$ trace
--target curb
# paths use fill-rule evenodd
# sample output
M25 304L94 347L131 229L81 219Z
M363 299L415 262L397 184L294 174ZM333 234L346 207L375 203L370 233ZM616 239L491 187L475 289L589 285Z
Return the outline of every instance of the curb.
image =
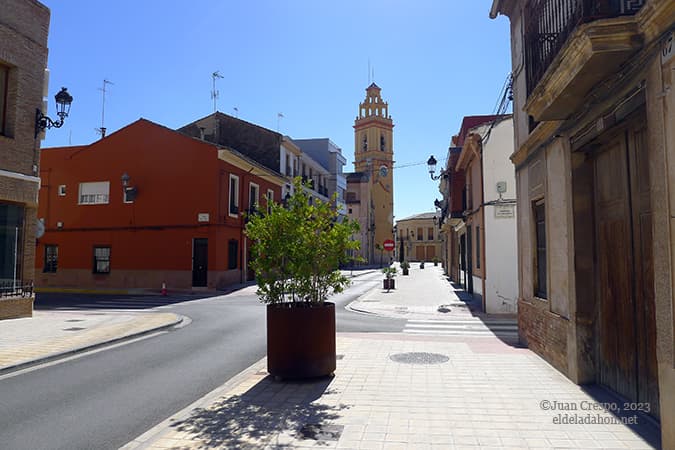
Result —
M94 343L75 348L61 352L51 354L28 361L13 365L0 367L0 375L3 375L31 367L71 356L88 351L100 348L112 344L118 343L156 332L171 328L183 322L187 317L173 313L169 313L175 315L176 319L170 323L133 333L120 337Z
M120 450L133 450L146 448L159 439L169 428L172 423L186 419L190 416L193 410L200 407L208 407L218 398L226 394L238 386L251 376L260 371L266 369L266 356L259 360L232 377L223 384L187 406L181 410L170 415L169 417L121 447Z

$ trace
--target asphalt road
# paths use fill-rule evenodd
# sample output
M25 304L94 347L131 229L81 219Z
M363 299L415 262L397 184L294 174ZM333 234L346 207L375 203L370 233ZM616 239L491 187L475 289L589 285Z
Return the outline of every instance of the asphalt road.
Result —
M265 306L258 302L254 286L223 296L200 299L192 297L137 297L40 295L36 301L36 308L82 309L136 309L159 308L187 316L192 321L186 326L52 365L39 366L27 372L0 376L0 449L116 449L219 386L264 356L265 352ZM401 332L406 321L381 318L345 311L344 306L382 281L380 273L371 273L353 279L352 287L331 299L336 303L338 332Z

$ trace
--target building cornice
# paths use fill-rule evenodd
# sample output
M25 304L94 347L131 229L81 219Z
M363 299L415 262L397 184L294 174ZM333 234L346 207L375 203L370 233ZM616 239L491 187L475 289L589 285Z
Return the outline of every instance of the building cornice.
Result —
M545 122L541 122L515 152L511 155L510 159L517 168L527 161L532 156L547 142L553 137L564 122L562 121L549 121Z

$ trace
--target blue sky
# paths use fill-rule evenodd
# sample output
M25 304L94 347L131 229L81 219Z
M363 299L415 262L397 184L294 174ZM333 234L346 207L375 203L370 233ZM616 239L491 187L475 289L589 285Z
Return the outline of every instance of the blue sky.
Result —
M70 115L62 129L49 129L42 147L87 144L98 139L95 129L101 126L102 86L104 78L115 84L107 85L105 121L108 134L142 117L174 129L213 112L211 73L218 70L224 78L217 80L219 110L238 117L276 131L297 138L328 137L340 147L348 161L345 171L353 171L354 138L352 126L369 81L369 62L394 122L395 182L395 219L433 210L433 200L440 197L437 182L430 181L425 162L431 153L443 160L452 135L458 131L463 115L492 114L510 66L509 22L504 16L492 21L487 16L493 0L343 0L339 1L311 0L142 0L41 0L52 10L49 41L50 115L54 112L53 95L64 85L74 97Z

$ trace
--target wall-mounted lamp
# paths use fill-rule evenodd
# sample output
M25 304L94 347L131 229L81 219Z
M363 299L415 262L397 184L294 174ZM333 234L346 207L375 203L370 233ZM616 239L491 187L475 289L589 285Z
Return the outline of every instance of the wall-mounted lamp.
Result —
M42 113L41 109L36 109L35 136L37 139L39 132L45 129L55 128L59 128L63 125L65 117L68 116L73 97L67 92L67 88L63 87L55 96L57 111L58 121L54 121L50 118Z
M133 186L130 186L130 177L125 171L121 177L124 196L124 202L129 203L134 201L136 197L137 193L137 187Z
M437 161L432 154L427 162L428 168L429 173L432 180L437 180L446 175L445 170L441 170L438 176L434 176L436 168L437 162Z

